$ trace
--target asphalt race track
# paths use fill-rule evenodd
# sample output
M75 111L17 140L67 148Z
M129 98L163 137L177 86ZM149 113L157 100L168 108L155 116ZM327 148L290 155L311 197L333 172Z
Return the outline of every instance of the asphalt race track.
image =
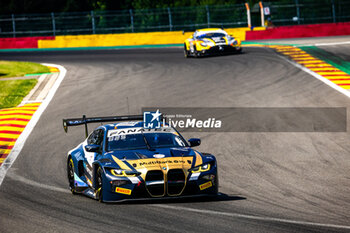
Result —
M331 133L185 133L185 137L201 137L202 143L198 150L215 154L219 164L220 186L221 195L216 201L207 199L106 204L78 195L72 195L68 190L66 174L66 153L84 139L84 127L70 128L68 134L63 133L62 118L88 116L139 114L142 107L350 107L350 99L282 59L272 50L265 48L245 48L245 54L199 59L184 59L182 50L178 48L162 49L96 50L44 52L0 53L0 60L25 60L63 65L68 72L56 94L29 137L22 151L13 165L0 188L0 232L7 232L302 232L350 232L350 134L345 132ZM343 50L350 51L350 46L343 46ZM328 51L334 51L329 46Z

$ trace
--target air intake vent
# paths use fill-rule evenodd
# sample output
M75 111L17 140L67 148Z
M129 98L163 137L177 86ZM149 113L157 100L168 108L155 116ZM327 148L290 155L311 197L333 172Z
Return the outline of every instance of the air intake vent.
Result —
M167 175L168 179L168 195L174 196L175 195L180 195L185 185L185 175L182 169L171 169L173 170L169 170Z
M154 196L163 196L165 195L164 190L164 175L162 171L160 170L155 170L153 171L148 171L148 173L146 175L146 187L151 195Z

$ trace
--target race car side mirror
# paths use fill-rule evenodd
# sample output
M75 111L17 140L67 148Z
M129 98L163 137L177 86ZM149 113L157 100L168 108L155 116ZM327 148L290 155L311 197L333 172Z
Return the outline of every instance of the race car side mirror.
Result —
M201 140L198 138L192 138L187 141L190 143L190 147L200 146L199 145L201 144Z
M87 152L97 152L99 151L101 147L100 145L92 144L90 145L86 145L85 148Z

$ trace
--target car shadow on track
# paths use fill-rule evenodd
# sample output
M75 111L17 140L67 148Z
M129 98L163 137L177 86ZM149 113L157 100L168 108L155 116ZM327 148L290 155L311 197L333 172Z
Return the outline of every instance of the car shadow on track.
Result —
M126 200L120 203L107 203L110 204L129 204L127 205L134 204L150 204L181 203L188 203L209 202L216 202L231 201L246 200L246 198L238 195L229 195L222 193L220 193L216 196L212 196L192 197L184 197L174 198L164 199L160 198L154 199L140 200L134 199L136 200Z
M202 59L207 59L217 57L222 57L233 56L237 56L245 54L247 52L243 51L245 52L229 53L217 54L213 54L197 57L190 57L188 58L195 59L193 58Z

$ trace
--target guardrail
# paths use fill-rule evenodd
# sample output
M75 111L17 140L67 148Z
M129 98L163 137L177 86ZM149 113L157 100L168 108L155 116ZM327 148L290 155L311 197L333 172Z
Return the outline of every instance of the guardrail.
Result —
M248 4L222 5L152 9L143 9L112 11L70 12L61 13L9 15L0 15L0 37L50 36L65 35L102 34L140 32L165 31L193 30L198 28L213 27L223 27L228 28L252 26L272 26L320 23L345 22L350 20L350 0L286 0L278 2L264 2L250 6Z

